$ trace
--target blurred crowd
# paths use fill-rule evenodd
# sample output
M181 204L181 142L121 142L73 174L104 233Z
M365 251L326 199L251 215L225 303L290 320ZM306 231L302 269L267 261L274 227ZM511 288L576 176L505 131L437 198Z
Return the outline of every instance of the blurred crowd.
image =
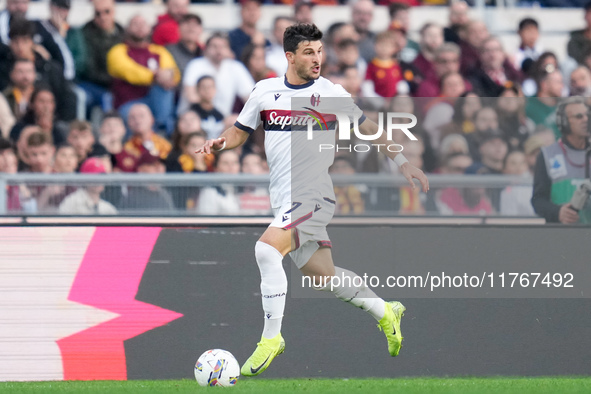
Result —
M260 80L284 75L287 67L282 40L285 29L295 22L314 23L312 9L317 4L337 4L337 1L295 2L292 13L276 17L272 26L259 26L262 3L256 0L241 1L241 24L229 32L213 32L204 37L202 17L189 11L189 0L168 0L165 12L152 27L141 14L133 16L125 27L116 22L115 0L93 0L94 16L90 21L78 21L70 14L71 0L50 0L48 20L27 20L28 0L9 0L0 16L0 172L59 173L202 173L213 172L262 174L267 172L262 131L257 130L242 149L215 155L198 155L193 152L206 140L219 136L235 119L254 86ZM400 141L410 162L428 173L455 174L506 174L531 177L541 148L553 144L561 135L556 123L556 108L563 96L591 96L591 4L577 4L588 27L571 33L566 58L561 59L539 39L542 27L535 18L524 18L514 29L521 42L518 48L504 48L500 39L491 34L483 21L469 18L467 2L421 1L448 7L448 19L426 23L415 38L409 35L409 12L416 2L378 2L359 0L350 2L351 20L333 24L324 33L323 76L343 86L372 117L383 111L414 113L419 120L412 132L419 136L419 142ZM114 193L105 201L105 186L77 188L11 186L8 193L9 210L30 212L105 213L137 209L188 209L204 214L269 213L268 194L257 188L216 187L181 196L153 185ZM371 200L376 207L393 202L401 214L427 213L532 215L531 187L490 193L480 189L444 189L429 197L409 188L387 196L350 186L336 189L341 214L362 213ZM340 152L331 171L335 173L391 173L397 170L382 154L357 155ZM385 31L370 31L377 4L387 6L390 21Z

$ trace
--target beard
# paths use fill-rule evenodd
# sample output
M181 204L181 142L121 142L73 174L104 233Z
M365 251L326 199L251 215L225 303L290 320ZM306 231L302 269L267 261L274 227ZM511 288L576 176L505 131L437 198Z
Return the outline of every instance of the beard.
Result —
M296 69L296 70L298 77L306 81L309 81L314 80L318 78L318 76L314 75L311 70L308 66L302 66Z

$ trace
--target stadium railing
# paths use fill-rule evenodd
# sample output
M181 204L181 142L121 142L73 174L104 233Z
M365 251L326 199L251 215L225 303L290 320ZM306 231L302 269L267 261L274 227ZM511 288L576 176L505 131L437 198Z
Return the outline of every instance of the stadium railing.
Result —
M268 175L190 174L167 174L158 175L146 174L107 174L97 175L75 174L0 174L0 216L59 216L58 206L66 197L80 188L92 185L105 185L105 190L100 194L103 199L112 203L118 210L118 216L173 217L200 217L209 216L197 211L199 196L205 188L218 188L221 197L228 193L234 193L240 209L232 214L212 214L216 216L234 216L267 217L271 215L267 191L269 180ZM382 218L417 216L447 216L456 217L477 216L498 217L509 216L532 217L531 211L504 216L500 200L503 193L505 202L517 197L526 202L531 196L532 178L497 175L429 175L430 192L424 193L412 190L405 178L399 175L375 174L357 174L352 176L340 175L333 176L339 209L335 216ZM19 204L14 194L30 192L38 204L33 210L25 204ZM41 195L49 189L53 188L49 202L44 207L40 205ZM173 201L173 208L159 208L160 195ZM341 210L345 205L351 209Z

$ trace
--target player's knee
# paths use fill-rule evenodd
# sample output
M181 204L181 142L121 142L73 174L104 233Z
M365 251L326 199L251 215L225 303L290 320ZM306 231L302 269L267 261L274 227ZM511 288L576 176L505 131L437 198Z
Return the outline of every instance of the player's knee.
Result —
M255 245L255 256L256 260L259 265L264 264L268 264L279 263L281 266L283 256L277 249L270 245L264 242L258 241Z

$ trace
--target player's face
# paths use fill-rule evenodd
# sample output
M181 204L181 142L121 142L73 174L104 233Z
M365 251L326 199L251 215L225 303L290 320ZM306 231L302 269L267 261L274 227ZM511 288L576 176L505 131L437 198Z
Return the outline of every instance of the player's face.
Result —
M299 44L297 49L292 58L292 62L298 77L305 81L316 80L320 75L321 66L323 54L323 46L321 41L304 41Z

